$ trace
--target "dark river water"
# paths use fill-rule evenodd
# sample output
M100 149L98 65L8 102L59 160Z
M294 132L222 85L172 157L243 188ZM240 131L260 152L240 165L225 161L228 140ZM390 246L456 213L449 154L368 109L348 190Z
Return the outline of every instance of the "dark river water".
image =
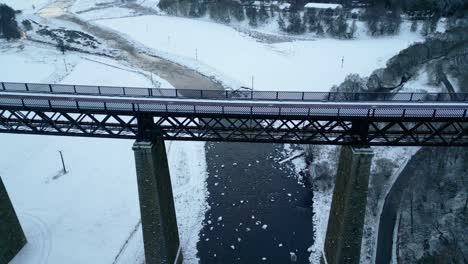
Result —
M205 215L204 226L200 234L200 241L197 246L201 264L220 263L224 264L235 263L271 263L275 264L296 263L309 263L308 258L310 254L307 250L313 243L312 210L312 193L310 189L299 183L292 168L274 161L283 158L280 153L283 149L283 145L267 144L237 143L207 143L207 162L209 175L207 181L209 194L208 201L210 208Z

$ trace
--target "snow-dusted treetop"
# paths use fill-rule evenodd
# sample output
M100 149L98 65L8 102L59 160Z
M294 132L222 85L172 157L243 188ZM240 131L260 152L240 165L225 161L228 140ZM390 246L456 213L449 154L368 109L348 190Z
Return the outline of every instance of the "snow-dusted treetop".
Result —
M304 7L304 8L321 9L335 9L342 8L342 5L338 4L324 3L307 3Z
M289 3L283 3L279 5L279 9L282 10L286 10L290 8L291 6L291 4Z

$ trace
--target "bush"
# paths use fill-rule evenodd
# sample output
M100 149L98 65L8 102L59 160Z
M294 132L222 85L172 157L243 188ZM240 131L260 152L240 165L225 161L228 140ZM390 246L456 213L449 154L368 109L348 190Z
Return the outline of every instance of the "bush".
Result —
M24 26L25 31L29 31L32 30L32 25L30 21L28 20L23 20L22 22L23 28Z

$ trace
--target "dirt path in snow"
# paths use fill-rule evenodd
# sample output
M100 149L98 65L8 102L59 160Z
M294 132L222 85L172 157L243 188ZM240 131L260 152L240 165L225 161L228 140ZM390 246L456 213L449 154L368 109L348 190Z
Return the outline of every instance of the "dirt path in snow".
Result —
M59 0L36 12L37 14L45 18L53 18L60 19L77 24L85 31L105 41L108 46L119 51L116 59L126 61L133 66L152 73L164 79L178 89L189 89L220 90L225 88L222 85L210 78L179 64L154 56L152 56L142 53L135 48L133 43L121 36L117 33L107 29L103 28L81 19L66 10L73 4L74 0Z

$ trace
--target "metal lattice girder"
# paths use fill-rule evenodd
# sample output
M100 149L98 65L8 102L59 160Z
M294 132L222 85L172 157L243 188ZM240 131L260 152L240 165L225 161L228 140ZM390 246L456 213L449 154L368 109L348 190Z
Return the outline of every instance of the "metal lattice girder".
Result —
M71 136L99 137L120 138L135 138L138 131L136 117L127 115L82 113L69 113L62 111L37 111L31 110L27 111L13 110L0 110L0 132L9 133L34 134L41 134Z
M262 117L210 115L166 114L162 115L153 113L137 114L78 112L2 109L0 113L0 132L7 133L35 134L94 137L121 138L137 138L142 128L142 119L146 122L143 127L147 129L149 134L156 131L162 133L164 138L170 140L215 141L248 142L316 144L388 146L468 146L468 119L451 119L417 118L407 121L396 118L387 119L383 118L353 119L345 120L341 118L331 117L312 118L308 117L276 117L266 116Z

